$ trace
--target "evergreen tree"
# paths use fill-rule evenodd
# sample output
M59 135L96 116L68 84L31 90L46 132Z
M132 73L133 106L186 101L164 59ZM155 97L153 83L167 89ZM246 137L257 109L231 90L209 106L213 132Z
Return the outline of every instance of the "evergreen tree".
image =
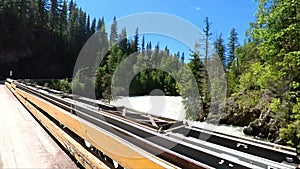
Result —
M164 50L164 56L168 56L169 58L170 54L170 51L167 46L166 46Z
M96 30L98 31L101 30L103 24L101 19L98 19L97 26Z
M209 49L209 42L210 36L213 34L210 32L211 26L211 21L210 23L207 16L204 21L205 27L203 30L203 31L205 35L205 63L207 62Z
M73 0L70 0L68 9L69 11L69 17L68 18L70 23L72 16L73 12L76 7L76 4L74 4Z
M55 31L57 31L59 23L58 24L59 19L59 15L58 8L59 5L57 0L49 0L51 1L50 14L50 28Z
M228 54L228 58L227 63L228 67L230 67L235 59L237 59L236 56L236 49L239 45L238 43L238 39L237 35L238 35L235 29L236 28L232 28L230 32L230 36L228 40L229 40L228 45L227 43Z
M117 36L118 38L117 31L117 20L115 16L113 19L113 21L111 27L110 37L109 44L110 42L110 47L111 47L117 43Z
M214 46L219 57L223 65L225 71L229 70L228 69L226 61L227 61L226 55L226 51L223 38L222 39L222 35L221 33L214 44Z
M188 65L191 70L196 81L197 82L189 81L191 80L187 81L192 84L186 85L190 88L185 90L189 91L188 94L183 94L190 99L188 99L183 102L187 110L186 115L187 118L190 119L203 121L206 117L207 116L207 112L205 112L205 104L207 104L206 100L207 100L206 95L207 91L206 80L206 74L204 65L200 58L200 53L197 49L197 46L192 52L190 61ZM198 98L198 94L196 93L199 93L201 97L202 98ZM195 89L194 90L195 86L198 91L194 91Z
M145 56L145 38L143 34L141 46L142 50L142 56Z
M29 9L27 13L28 15L28 26L30 31L31 29L31 32L35 32L33 31L32 31L35 27L37 24L37 17L36 19L38 11L37 2L33 1L30 1L29 5ZM31 37L35 35L31 34Z
M138 52L139 39L138 28L136 28L135 33L135 34L132 46L132 53Z
M185 57L184 51L181 56L181 63L184 63Z
M119 46L123 53L124 54L129 54L128 46L128 42L127 37L126 27L122 29L121 32L120 36L119 37Z
M26 19L28 17L27 14L30 9L29 10L29 6L31 2L28 0L20 0L19 15L21 18Z
M96 31L96 19L95 17L92 21L91 26L91 34L93 35Z
M92 35L91 26L90 20L90 16L88 14L86 24L86 33L87 35L86 34L87 39Z
M146 58L150 58L152 53L152 43L150 42L148 42L146 48Z
M77 34L78 38L78 41L80 46L84 44L87 39L87 24L86 20L87 22L87 17L86 12L84 12L80 7L79 12L79 19L78 23L79 21L78 36Z
M67 14L68 12L67 1L65 0L63 2L62 8L60 14L60 29L59 27L60 32L62 35L66 35L67 34L68 18Z
M176 56L179 61L180 56L180 52L178 51L177 50L177 55Z
M229 41L227 45L228 52L227 61L227 65L229 69L228 78L228 85L227 96L232 95L230 94L234 93L234 89L236 88L236 84L238 83L239 69L239 62L237 56L236 51L239 45L238 42L237 33L235 29L236 28L233 28L230 33Z
M178 86L180 90L178 90L178 91L183 98L183 103L185 107L186 112L185 113L185 118L191 120L204 120L206 116L206 114L203 107L203 99L205 91L204 90L204 69L204 65L200 58L200 54L197 50L197 48L195 48L192 52L190 62L188 63L188 67L186 66L182 66L178 72L178 76L180 79ZM191 74L189 70L189 68L191 70Z
M48 20L47 14L48 6L47 0L38 0L37 4L38 8L37 24L38 28L39 27L45 26Z
M102 18L102 19L98 21L98 23L97 27L99 27L97 35L99 36L99 47L100 47L99 51L97 55L98 58L103 58L101 64L100 62L100 66L104 66L105 63L106 65L107 60L107 56L109 53L108 48L109 50L109 45L108 36L105 29L105 25L104 18ZM108 50L108 54L107 52Z
M204 65L208 67L209 67L208 63L208 59L210 59L208 55L209 55L209 41L212 34L210 30L211 28L211 24L213 23L209 22L209 20L207 16L204 21L205 26L203 30L205 35L205 50ZM209 109L208 106L209 101L210 103L210 84L208 76L207 71L202 72L204 73L204 77L202 86L204 86L204 88L203 90L205 91L202 96L203 96L203 104L204 110L202 111L205 111ZM202 118L199 119L203 120Z
M156 46L155 44L155 46L154 51L151 57L152 57L152 59L153 63L152 63L154 67L156 67L160 64L161 58L159 56L160 47L159 46L159 41Z
M69 5L69 14L70 16L69 21L70 19L68 26L69 24L69 38L68 36L69 49L71 57L74 59L75 56L78 51L78 49L77 49L79 45L77 44L80 43L76 40L78 39L79 23L78 19L79 17L79 12L77 7L76 4L71 1Z

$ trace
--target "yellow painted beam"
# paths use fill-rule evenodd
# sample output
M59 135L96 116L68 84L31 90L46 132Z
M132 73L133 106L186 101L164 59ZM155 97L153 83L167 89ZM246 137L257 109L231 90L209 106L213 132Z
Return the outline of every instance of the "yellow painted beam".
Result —
M33 95L12 86L19 95L25 98L46 112L51 116L74 132L81 137L90 143L102 152L117 162L122 166L126 168L149 168L153 169L158 168L176 168L176 167L162 160L155 156L143 151L137 147L128 144L123 141L118 140L118 138L107 133L100 129L85 122L79 120L78 117L52 104Z
M51 121L42 113L30 103L27 101L13 89L10 88L11 90L14 94L25 107L30 111L55 138L79 161L82 165L83 166L88 169L101 169L110 168L105 165L105 164L92 154L89 152L71 137L67 134L64 131Z

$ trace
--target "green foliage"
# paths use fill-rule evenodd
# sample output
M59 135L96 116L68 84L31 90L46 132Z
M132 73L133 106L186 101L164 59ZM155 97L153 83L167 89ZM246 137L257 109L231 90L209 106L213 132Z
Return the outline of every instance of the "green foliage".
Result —
M180 93L183 98L183 103L185 107L186 112L185 113L185 118L191 120L199 120L203 121L206 118L208 109L207 105L210 100L207 90L208 90L208 80L207 73L205 69L204 65L200 57L200 53L197 44L192 52L190 61L187 65L181 67L178 73L179 78L180 76L180 81L177 85L177 89ZM176 86L175 87L176 90Z
M228 40L229 40L229 41L227 45L228 54L227 61L228 67L230 67L235 60L237 60L236 54L236 50L239 45L237 35L238 35L235 28L232 28L230 32L230 36ZM238 64L238 60L237 62L234 62Z
M117 20L115 16L113 19L113 22L111 26L111 30L109 42L110 42L110 47L114 46L117 42L117 36L118 38L117 31Z
M76 3L70 1L68 6L68 1L58 0L22 0L18 1L2 0L0 4L0 30L1 34L0 39L0 49L8 53L12 51L17 52L15 55L23 55L16 61L12 61L11 66L16 68L15 72L19 72L20 79L24 76L35 78L54 78L71 77L74 64L81 48L91 34L91 25L95 28L95 24L90 25L90 20L86 13L77 7ZM22 62L19 62L20 58L24 58ZM39 60L38 64L36 60Z
M59 89L62 91L69 93L71 92L71 84L69 80L67 79L63 79L59 81Z
M178 88L181 96L183 97L183 103L185 107L186 112L185 113L185 118L191 120L199 120L201 116L202 118L203 116L203 105L201 96L199 93L197 86L197 82L193 79L193 75L190 70L188 66L183 66L179 71L180 81L177 85ZM202 117L201 115L202 112Z
M281 0L270 0L272 1L260 0L256 15L257 19L256 23L252 23L252 27L248 33L250 34L250 42L246 44L237 50L238 62L238 67L237 71L240 75L237 76L229 74L229 78L233 76L237 77L237 81L230 82L233 87L232 91L237 92L247 90L255 90L260 91L267 90L271 92L273 97L272 101L267 107L276 114L272 118L279 120L280 138L288 145L297 148L300 153L300 124L300 111L299 107L300 96L299 92L300 90L299 86L300 78L299 74L300 68L300 47L299 43L300 39L300 15L297 11L300 6L299 1ZM249 101L257 97L249 95ZM230 71L236 72L233 66Z
M296 99L296 102L298 103L294 103L292 107L292 113L289 114L289 117L284 117L283 122L283 126L285 126L280 129L280 137L283 138L287 145L297 148L298 153L300 153L300 102L299 95Z
M300 125L299 127L300 121L300 92L298 91L296 92L289 92L284 95L281 99L278 99L274 100L271 108L277 112L277 116L280 120L281 127L280 132L280 136L284 141L287 145L297 148L298 154L300 151L299 147L300 145L299 139L300 133Z
M69 79L65 78L66 79L56 80L52 80L50 84L46 83L43 85L46 87L48 87L58 90L68 93L70 93L72 90L71 91L72 85Z
M265 64L263 65L259 63L256 63L252 64L249 70L241 76L240 80L240 84L239 89L243 90L248 89L262 89L262 90L266 88L272 89L272 87L273 83L278 81L279 79L278 74L271 65Z
M237 66L234 64L230 66L227 74L227 84L228 82L227 96L229 96L235 92L237 92L238 86L240 82L239 81L237 71Z
M216 41L215 43L214 41L214 46L219 57L222 63L223 68L224 66L224 71L227 71L228 69L227 64L226 49L225 45L224 44L224 39L222 38L222 34L220 34Z
M84 97L94 98L94 93L91 92L95 92L91 90L94 89L95 89L95 78L89 76L89 69L88 67L84 67L79 69L78 70L72 80L72 93L77 95L86 96Z
M211 28L211 24L213 23L209 22L209 20L207 16L204 20L205 28L204 27L203 31L205 35L205 63L208 58L209 48L209 42L210 36L213 34L209 31L212 31L210 30Z
M197 81L197 85L199 89L200 93L202 97L206 97L207 99L206 92L207 86L206 82L207 78L206 71L203 63L201 59L200 60L200 55L199 50L198 52L196 48L194 51L192 51L190 63L189 61L188 65L192 72L194 76Z
M253 90L249 92L248 91L246 95L242 95L237 99L237 103L239 107L239 108L243 108L245 106L252 108L254 108L261 100L262 91L258 90ZM267 104L266 107L268 107Z

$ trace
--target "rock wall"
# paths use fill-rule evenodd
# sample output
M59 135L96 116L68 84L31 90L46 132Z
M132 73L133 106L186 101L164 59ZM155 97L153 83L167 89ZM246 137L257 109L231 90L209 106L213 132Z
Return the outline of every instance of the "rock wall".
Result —
M239 126L245 127L243 131L245 134L258 137L260 138L267 139L272 142L281 143L283 142L279 137L279 133L280 125L278 120L275 114L269 107L274 97L273 93L268 90L261 91L245 91L231 97L227 100L225 104L220 104L219 109L220 114L212 116L206 120L215 124L216 120L220 124ZM257 98L253 100L249 100L249 98ZM249 95L256 96L254 97L249 97Z

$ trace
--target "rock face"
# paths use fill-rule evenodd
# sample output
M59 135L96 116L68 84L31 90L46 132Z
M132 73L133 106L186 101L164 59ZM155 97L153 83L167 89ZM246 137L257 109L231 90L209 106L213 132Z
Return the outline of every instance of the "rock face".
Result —
M13 11L0 11L0 81L8 77L16 79L56 79L70 77L73 75L73 69L78 53L74 51L70 52L67 49L68 46L62 37L49 30L47 26L33 26L31 20L27 21L20 17ZM14 75L10 76L10 71L12 71Z
M278 120L272 119L269 120L264 118L259 118L250 123L243 131L245 134L255 136L262 138L267 138L269 141L277 143L281 143L282 141L279 137L279 127Z
M272 142L281 143L281 139L279 137L279 132L280 126L279 121L275 118L275 113L270 110L269 107L274 97L273 93L268 90L262 91L264 92L246 91L242 92L234 96L229 98L225 104L219 106L221 114L217 115L213 115L206 119L209 122L216 123L217 120L221 124L240 126L245 127L243 132L248 135L259 137L265 139L267 139ZM254 96L255 100L249 100L249 95Z
M23 58L25 58L32 55L32 51L29 49L25 49L27 50L4 50L0 51L0 58L1 62L10 64L11 63L15 63L19 61Z
M37 79L56 78L63 78L71 76L74 68L70 67L70 62L66 61L63 56L57 55L53 55L50 53L38 53L29 49L10 50L6 49L7 50L0 50L0 79L4 79L9 77L9 72L13 70L13 76L11 77L16 79L21 78Z

